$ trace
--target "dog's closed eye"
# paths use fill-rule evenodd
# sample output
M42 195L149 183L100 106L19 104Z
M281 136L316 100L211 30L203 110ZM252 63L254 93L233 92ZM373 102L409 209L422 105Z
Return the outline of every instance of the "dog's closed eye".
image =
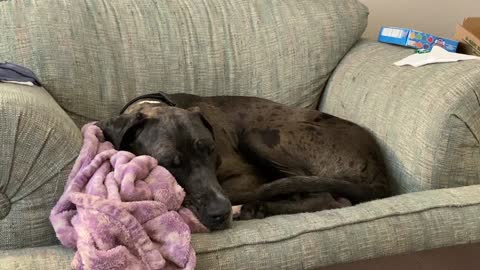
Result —
M170 151L165 148L162 148L165 150L162 150L158 151L162 153L162 155L157 155L154 157L158 160L158 164L167 168L171 169L175 169L180 168L183 164L184 166L184 161L182 157L181 153L174 151Z
M196 150L202 152L209 154L209 155L213 153L215 149L215 145L214 142L206 139L199 139L194 141L196 142L194 143L195 147Z
M181 164L181 159L179 154L176 154L173 158L171 162L171 165L174 167L179 167Z

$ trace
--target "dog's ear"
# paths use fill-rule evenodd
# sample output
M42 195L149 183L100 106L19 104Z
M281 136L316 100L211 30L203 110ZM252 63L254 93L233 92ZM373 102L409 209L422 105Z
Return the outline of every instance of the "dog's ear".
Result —
M212 138L215 142L215 135L213 129L213 128L205 114L200 111L202 110L198 107L193 107L186 109L188 110L197 114L198 114L203 124L210 132L212 136ZM222 162L221 156L217 153L215 167L217 169L221 166Z
M192 112L198 115L200 118L204 126L209 130L212 135L212 137L215 141L215 138L213 128L208 119L198 106L194 106L196 107L191 107L187 109L187 110Z
M135 137L138 132L142 127L146 121L146 116L140 112L129 114L124 114L114 118L103 121L97 122L96 124L103 132L105 140L110 141L117 150L128 150L129 143L133 141Z

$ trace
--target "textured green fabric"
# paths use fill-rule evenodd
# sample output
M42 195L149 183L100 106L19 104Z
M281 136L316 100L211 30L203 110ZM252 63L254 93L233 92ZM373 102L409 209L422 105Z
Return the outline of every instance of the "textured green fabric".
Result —
M430 65L418 68L393 66L393 63L413 53L413 50L380 43L362 42L351 50L334 72L322 98L321 110L352 121L369 129L376 137L384 152L391 177L399 193L439 188L454 187L480 183L480 61L468 61L456 63Z
M234 228L216 233L194 235L193 239L198 258L197 269L311 269L332 264L404 253L460 244L480 242L480 185L465 187L412 193L375 201L347 208L308 214L278 216L265 219L235 223ZM59 247L43 248L6 251L0 251L0 269L30 269L36 265L47 266L40 269L66 269L74 253Z
M0 270L67 270L71 269L70 264L74 255L73 251L59 245L57 246L51 246L36 248L28 248L13 250L0 251Z
M87 121L111 116L128 100L139 94L157 91L193 93L203 95L256 95L292 105L314 107L324 85L335 66L360 36L366 26L367 8L355 0L156 0L143 1L71 0L10 0L0 2L0 61L10 61L33 68L53 96L67 112L68 116L42 88L0 84L0 269L68 269L73 252L58 246L12 250L4 250L18 247L56 244L56 239L47 218L50 209L63 190L64 181L81 145L80 134L71 117L78 126ZM404 192L480 183L479 128L480 63L476 62L435 65L420 68L394 67L394 62L414 51L377 43L362 43L347 54L331 78L320 109L356 122L372 131L383 149L391 177L399 192ZM278 216L260 220L236 223L233 229L214 233L194 235L193 240L198 256L198 269L314 269L319 266L439 247L480 241L480 184L466 187L412 193L342 209L306 214Z
M80 132L74 123L43 88L0 83L0 240L0 250L4 249L53 244L58 242L48 219L49 212L54 203L62 193L65 180L80 148L81 138Z
M157 91L193 93L203 95L251 95L264 97L287 104L309 107L316 106L321 91L329 75L343 56L360 37L366 26L368 12L366 7L355 0L211 0L207 1L187 0L125 0L119 1L97 0L45 0L39 1L22 0L18 1L0 1L0 59L22 64L33 69L59 104L80 124L90 119L99 119L112 116L129 100L140 94Z

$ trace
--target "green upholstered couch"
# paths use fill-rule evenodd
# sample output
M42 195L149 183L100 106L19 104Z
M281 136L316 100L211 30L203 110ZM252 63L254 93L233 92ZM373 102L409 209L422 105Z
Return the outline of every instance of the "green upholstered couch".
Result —
M355 0L16 0L2 0L0 4L0 60L20 64L32 69L44 83L44 88L0 83L0 269L68 269L74 252L60 246L48 221L49 211L63 191L64 183L81 145L80 127L87 122L115 115L125 102L139 94L158 91L195 93L201 95L251 95L263 97L294 106L315 108L355 122L372 132L381 146L397 196L332 211L280 216L234 224L233 228L215 233L194 235L193 240L198 258L198 269L316 269L323 266L480 242L480 61L432 65L419 68L393 66L394 62L414 52L409 49L361 40L368 18L368 8Z

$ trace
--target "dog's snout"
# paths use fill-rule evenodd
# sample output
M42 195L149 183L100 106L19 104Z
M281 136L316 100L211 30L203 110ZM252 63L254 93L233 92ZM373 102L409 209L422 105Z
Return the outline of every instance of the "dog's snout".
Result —
M206 210L208 216L211 221L215 223L222 222L229 218L230 218L231 210L231 204L230 202L226 197L217 195L215 200L211 200L208 204Z

